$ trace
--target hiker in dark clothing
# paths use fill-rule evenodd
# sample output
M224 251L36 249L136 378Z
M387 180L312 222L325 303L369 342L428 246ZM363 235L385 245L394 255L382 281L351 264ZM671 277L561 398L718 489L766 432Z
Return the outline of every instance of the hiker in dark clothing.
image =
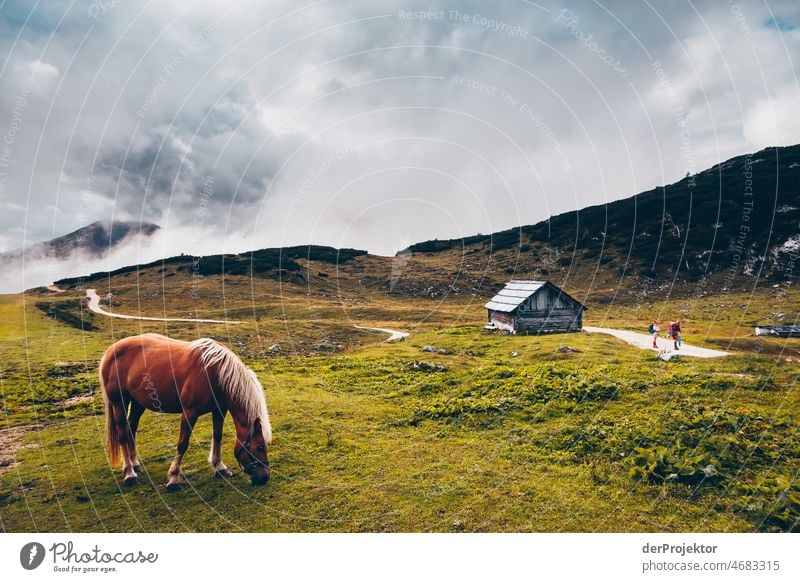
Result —
M681 334L680 321L676 321L671 323L670 324L668 330L669 334L672 338L674 343L674 349L679 350L682 342Z

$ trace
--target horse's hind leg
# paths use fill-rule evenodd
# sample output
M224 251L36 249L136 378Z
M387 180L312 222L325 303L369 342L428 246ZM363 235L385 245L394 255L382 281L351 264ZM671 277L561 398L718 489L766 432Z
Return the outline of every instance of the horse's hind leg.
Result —
M132 436L126 413L127 403L123 402L117 402L113 404L113 411L115 418L118 440L122 450L123 456L123 460L124 482L126 486L138 485L138 477L131 458L131 448Z
M192 431L197 419L197 415L189 415L184 411L182 418L181 427L176 456L168 472L168 481L166 486L168 491L175 491L181 488L180 465L184 454L188 447Z
M136 473L141 472L141 466L138 460L136 452L136 437L139 421L145 409L144 407L134 400L131 400L130 409L128 419L130 430L129 452L133 468Z
M216 410L212 412L213 429L213 433L210 452L209 461L212 467L215 471L215 476L226 478L233 476L231 472L221 460L221 443L224 419L224 413Z

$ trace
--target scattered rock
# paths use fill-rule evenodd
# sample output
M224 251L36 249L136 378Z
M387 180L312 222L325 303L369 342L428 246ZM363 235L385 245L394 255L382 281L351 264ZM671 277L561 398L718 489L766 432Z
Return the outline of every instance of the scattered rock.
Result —
M437 350L431 345L425 345L422 349L423 352L434 352Z
M312 349L319 351L329 351L327 352L336 351L341 351L345 347L341 344L335 344L326 340L323 341L312 345Z
M448 355L451 353L447 349L441 348L437 350L437 354Z
M510 355L512 357L517 357L519 356L518 352L514 351L512 351Z
M560 352L564 353L571 352L578 353L581 351L577 349L569 346L563 345L558 348L559 353Z
M268 351L272 353L276 353L281 351L282 349L280 345L278 344L274 344L268 348Z
M657 355L657 358L664 361L680 360L681 355L675 352L662 352Z
M447 370L446 366L440 364L436 364L422 361L414 361L407 366L413 371L434 372L443 372Z

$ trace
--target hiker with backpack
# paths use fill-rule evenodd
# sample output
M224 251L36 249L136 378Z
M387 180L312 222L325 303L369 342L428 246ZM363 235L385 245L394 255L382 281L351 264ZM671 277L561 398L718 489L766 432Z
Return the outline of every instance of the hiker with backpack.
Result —
M674 343L674 349L679 350L682 343L681 330L680 325L680 321L671 322L668 329L669 334L672 338Z
M657 348L657 339L659 335L660 329L658 322L655 321L649 325L649 332L653 337L653 348Z

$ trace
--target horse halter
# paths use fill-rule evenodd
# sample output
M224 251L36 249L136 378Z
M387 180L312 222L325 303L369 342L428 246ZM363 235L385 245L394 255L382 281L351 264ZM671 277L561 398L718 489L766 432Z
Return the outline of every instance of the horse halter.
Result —
M256 467L261 466L269 468L270 464L268 458L262 461L257 458L250 449L250 444L254 434L255 425L253 425L246 440L242 443L242 447L239 449L239 453L236 453L237 461L239 454L243 450L246 452L251 460L251 462L246 465L242 464L243 469L246 473Z

